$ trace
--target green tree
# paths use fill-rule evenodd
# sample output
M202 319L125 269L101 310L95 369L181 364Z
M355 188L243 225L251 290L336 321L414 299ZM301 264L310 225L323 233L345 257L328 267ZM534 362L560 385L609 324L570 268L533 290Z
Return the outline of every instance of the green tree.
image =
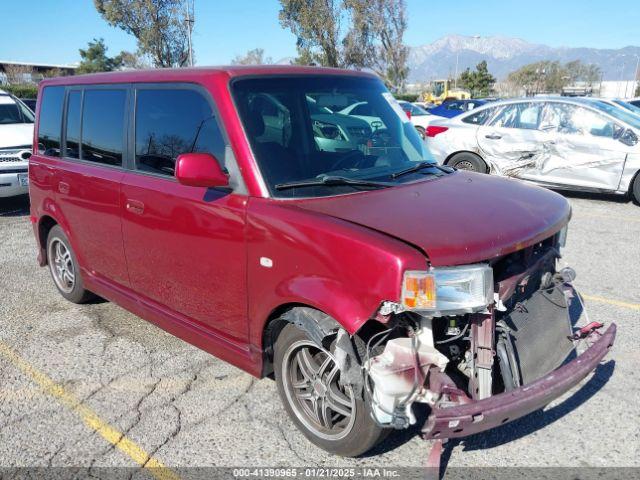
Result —
M463 88L470 91L473 98L486 97L490 95L496 82L495 77L489 73L487 62L483 60L476 67L475 71L472 71L468 68L462 72L458 80L458 84Z
M407 63L409 48L405 45L403 40L407 25L406 9L405 0L345 0L345 5L351 13L352 26L345 40L346 61L348 65L369 67L378 74L393 91L403 91L409 70Z
M232 60L232 64L241 65L255 65L272 64L273 62L272 57L264 57L264 49L256 48L257 49L249 50L246 54L237 56Z
M186 22L187 14L183 0L94 0L94 4L98 12L110 25L118 27L137 38L138 51L140 55L149 57L155 67L178 67L185 66L189 59L189 41L188 34L189 30Z
M298 63L315 63L330 67L345 67L344 57L342 49L343 39L342 21L344 0L280 0L281 8L279 15L280 22L283 27L289 29L297 37Z
M347 68L351 67L372 69L385 80L388 85L397 91L402 89L408 73L407 64L408 48L402 43L407 24L405 0L280 0L281 8L279 15L281 26L289 29L297 38L298 64L318 64L323 66Z
M114 57L107 56L107 48L102 38L98 39L93 38L93 41L89 41L87 49L79 49L81 60L78 68L77 73L81 74L90 73L111 71L119 68L122 64L122 60L120 56Z
M527 95L532 95L538 93L561 93L563 88L575 82L585 82L591 85L599 80L601 73L599 67L593 64L583 64L580 60L573 61L563 64L557 61L544 60L526 65L515 71L510 73L507 80L517 87L524 89Z

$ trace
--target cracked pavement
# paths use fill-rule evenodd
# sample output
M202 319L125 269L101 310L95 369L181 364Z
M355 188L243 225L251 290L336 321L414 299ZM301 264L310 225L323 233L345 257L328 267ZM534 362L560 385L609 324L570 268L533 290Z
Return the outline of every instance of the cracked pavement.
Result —
M354 459L332 457L310 444L289 420L280 403L273 380L258 380L178 339L109 302L79 306L66 302L56 291L47 269L39 269L26 198L0 199L0 339L129 438L167 466L175 468L199 466L422 466L430 446L418 437L419 427L394 433L365 457ZM619 323L617 344L605 363L583 385L541 411L487 433L448 444L444 457L449 466L640 466L640 424L636 408L640 401L637 340L640 336L640 310L587 300L591 320ZM0 467L74 466L79 467L137 466L133 460L84 424L77 415L48 395L12 364L0 355ZM577 286L583 293L639 305L640 207L614 198L572 194L573 215L565 258L578 272Z

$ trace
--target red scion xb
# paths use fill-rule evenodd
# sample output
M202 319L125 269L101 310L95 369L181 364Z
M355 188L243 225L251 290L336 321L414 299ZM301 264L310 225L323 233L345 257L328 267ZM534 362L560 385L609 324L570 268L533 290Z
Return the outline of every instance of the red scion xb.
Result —
M204 68L111 73L44 80L40 85L33 149L29 170L32 220L40 265L48 267L58 291L71 302L82 303L98 294L190 343L258 377L273 376L289 417L312 442L331 453L353 456L369 450L390 428L403 429L416 422L412 405L425 402L431 410L423 429L426 438L445 439L473 434L513 420L539 408L578 384L603 358L614 341L616 325L574 327L582 305L571 285L575 272L557 268L571 212L562 195L517 181L475 174L437 165L402 109L378 78L366 73L330 69L274 66ZM577 356L575 342L586 337L589 348Z

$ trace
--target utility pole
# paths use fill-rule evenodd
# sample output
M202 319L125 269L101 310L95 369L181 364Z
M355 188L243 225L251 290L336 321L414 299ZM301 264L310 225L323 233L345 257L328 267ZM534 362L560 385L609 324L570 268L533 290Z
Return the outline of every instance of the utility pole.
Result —
M194 16L194 0L186 0L186 13L185 22L187 26L188 36L188 45L189 65L193 68L193 58L192 35L193 25L195 21Z

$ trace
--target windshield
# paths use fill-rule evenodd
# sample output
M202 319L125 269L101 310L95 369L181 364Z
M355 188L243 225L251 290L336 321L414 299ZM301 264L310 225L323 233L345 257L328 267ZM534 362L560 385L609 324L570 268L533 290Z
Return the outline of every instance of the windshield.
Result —
M0 95L0 125L30 123L34 122L33 112L21 102L15 100L8 95Z
M597 101L593 102L596 108L610 115L615 118L624 122L636 129L640 129L640 117L621 107L618 107L605 102Z
M392 175L425 162L436 164L406 114L380 81L374 78L338 76L297 76L288 78L239 79L232 83L232 91L246 132L263 177L272 195L278 197L301 197L334 195L374 188L383 188L424 178L445 175L446 171L435 167L418 169L397 177Z

